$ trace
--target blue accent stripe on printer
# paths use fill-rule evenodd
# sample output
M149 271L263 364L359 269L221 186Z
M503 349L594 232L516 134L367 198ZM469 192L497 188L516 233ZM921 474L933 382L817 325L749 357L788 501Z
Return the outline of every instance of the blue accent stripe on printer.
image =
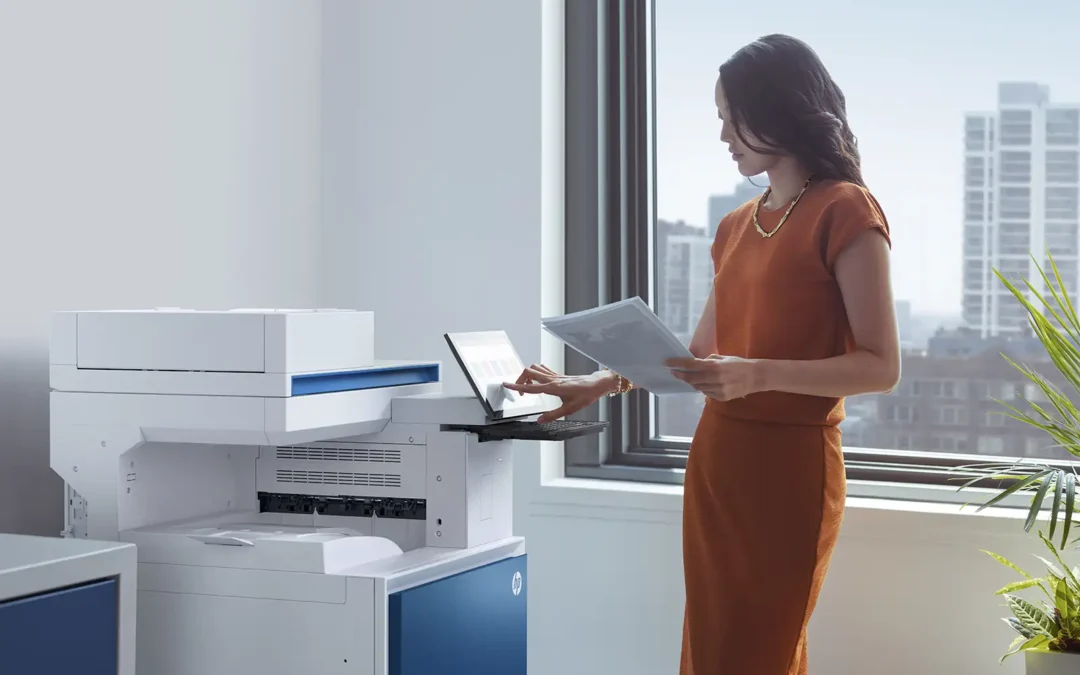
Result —
M15 675L29 674L78 673L89 675L115 675L118 667L118 631L119 627L118 582L113 578L77 586L50 591L11 601L0 601L0 673Z
M393 594L389 601L388 649L389 675L527 675L527 556L523 554Z
M292 375L292 396L299 396L361 390L440 382L439 364L414 364L366 369L360 370Z

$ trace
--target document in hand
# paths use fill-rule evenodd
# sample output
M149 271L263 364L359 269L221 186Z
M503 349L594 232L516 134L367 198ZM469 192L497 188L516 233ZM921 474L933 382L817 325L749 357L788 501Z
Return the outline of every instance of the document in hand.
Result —
M672 358L693 358L691 353L639 297L629 299L595 308L558 317L542 319L543 327L566 344L599 364L616 372L640 387L658 395L695 392L691 386L673 376L665 361Z

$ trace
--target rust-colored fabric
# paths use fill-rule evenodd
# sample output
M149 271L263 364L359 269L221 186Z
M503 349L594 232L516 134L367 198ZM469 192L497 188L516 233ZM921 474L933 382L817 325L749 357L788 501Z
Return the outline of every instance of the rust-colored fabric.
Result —
M691 447L685 478L684 515L684 561L686 600L681 675L803 675L807 673L806 627L820 591L842 519L846 486L839 425L844 416L842 399L767 392L728 402L708 400ZM889 240L888 224L880 207L868 191L850 183L824 181L812 183L778 233L768 240L759 235L752 221L753 201L739 208L720 223L714 246L717 353L747 358L809 360L833 357L853 350L854 343L833 267L840 252L861 232L874 228ZM785 209L760 212L759 222L766 232L776 227Z

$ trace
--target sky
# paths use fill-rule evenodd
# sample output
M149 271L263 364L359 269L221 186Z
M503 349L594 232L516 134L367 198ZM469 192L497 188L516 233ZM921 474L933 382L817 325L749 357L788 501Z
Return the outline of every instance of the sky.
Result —
M741 46L767 33L784 32L806 41L816 50L847 97L849 121L859 141L865 179L887 213L892 234L894 291L898 300L910 300L915 312L959 315L961 305L963 137L964 113L996 110L997 84L1003 81L1035 81L1049 86L1052 102L1080 104L1080 1L1048 0L1036 3L1013 0L908 0L888 3L871 0L773 0L767 3L718 0L655 0L657 215L705 227L708 195L730 192L741 179L722 142L712 94L719 65Z

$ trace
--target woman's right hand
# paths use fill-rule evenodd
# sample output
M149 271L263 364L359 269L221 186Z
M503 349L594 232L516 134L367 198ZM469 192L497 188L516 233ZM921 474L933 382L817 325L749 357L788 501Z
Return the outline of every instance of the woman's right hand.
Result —
M586 408L616 388L617 384L611 373L601 372L590 375L576 376L561 375L542 365L534 365L525 369L515 383L504 383L505 387L516 392L528 394L545 394L558 397L563 404L558 408L543 414L538 418L538 422L547 422L562 418Z

